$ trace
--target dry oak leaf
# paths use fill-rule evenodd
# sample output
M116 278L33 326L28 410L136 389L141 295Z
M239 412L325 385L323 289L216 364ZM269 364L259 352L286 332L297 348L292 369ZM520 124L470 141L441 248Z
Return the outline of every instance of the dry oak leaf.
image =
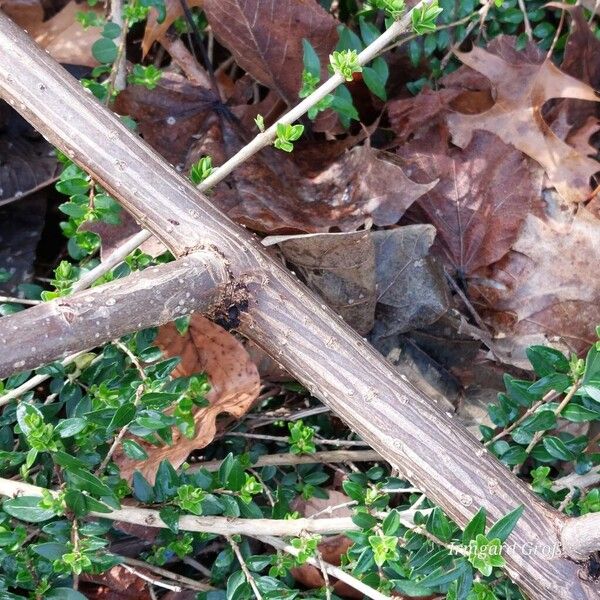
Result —
M475 115L451 113L447 118L453 142L463 148L468 145L475 130L485 130L498 135L506 144L510 144L535 160L544 168L551 184L567 202L577 203L586 200L591 193L590 180L600 167L598 162L581 154L557 137L543 118L541 112L544 102L554 98L571 98L598 102L598 96L590 86L564 73L547 60L538 65L525 55L505 54L501 56L475 46L469 53L456 51L457 56L464 64L481 73L490 80L495 90L496 103L489 110Z
M173 445L160 447L143 444L149 457L143 462L132 460L120 454L116 461L121 469L121 476L130 480L135 470L139 470L149 482L153 482L160 463L166 459L177 469L187 458L192 451L205 447L213 440L216 432L216 420L219 414L226 412L237 418L243 416L251 407L258 396L260 388L260 380L257 368L242 345L233 335L201 315L192 315L187 333L182 337L172 323L160 327L155 343L163 352L166 357L181 356L181 361L172 374L178 377L205 372L208 376L211 388L207 396L209 407L196 409L194 416L196 424L196 433L193 439L186 438L176 429L173 434Z
M476 288L490 308L489 321L496 331L498 345L512 364L528 368L524 350L532 344L550 344L571 351L581 351L595 340L594 328L600 321L600 278L593 276L600 261L600 221L581 207L571 223L545 222L532 214L528 216L510 254L495 267L488 286L483 282Z
M406 174L417 182L439 177L437 185L418 200L418 206L425 213L423 220L435 226L437 230L436 247L446 264L462 277L471 275L479 269L500 260L510 249L526 216L541 196L542 172L532 161L491 133L478 130L464 149L448 148L444 141L427 136L399 147L398 154L404 159Z
M588 84L594 88L600 87L600 40L595 36L588 23L581 6L561 5L560 6L568 11L571 17L571 29L565 47L563 60L561 64L562 71ZM578 100L563 100L560 105L566 109L568 123L575 127L579 127L590 117L597 117L600 112L598 105Z
M162 23L158 23L158 11L154 9L150 11L147 21L142 42L142 56L145 57L154 42L166 34L173 22L184 15L182 4L180 0L165 0L166 17ZM197 7L202 8L205 0L186 0L189 8Z
M268 88L276 90L288 104L296 104L301 84L303 65L303 54L302 39L306 38L314 47L321 60L322 76L325 76L329 53L334 49L338 40L336 27L340 24L314 0L204 0L205 14L217 40L231 52L239 66Z

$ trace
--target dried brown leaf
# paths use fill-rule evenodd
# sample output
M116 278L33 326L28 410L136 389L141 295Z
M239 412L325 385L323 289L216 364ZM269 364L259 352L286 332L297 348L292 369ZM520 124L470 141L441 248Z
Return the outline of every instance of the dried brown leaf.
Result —
M81 591L85 591L85 597L94 600L152 600L148 588L148 584L142 579L129 571L122 566L116 565L106 572L101 574L89 574L85 573L81 575L82 587ZM143 569L137 569L142 573L150 577L152 573Z
M91 51L92 45L101 37L101 28L95 27L84 28L76 19L76 13L83 11L94 11L101 17L103 13L103 7L99 4L94 7L78 4L74 0L70 1L62 10L47 21L32 29L30 33L37 43L43 48L56 60L61 63L92 67L97 66L98 62L93 56Z
M400 147L398 152L406 162L408 176L420 181L437 176L440 183L419 199L418 204L425 214L425 220L436 227L438 234L436 243L446 263L462 277L470 274L501 259L510 249L526 216L541 196L541 171L533 162L489 132L477 131L464 149L448 148L444 142L425 137Z
M156 88L150 92L143 86L130 86L118 95L114 107L116 112L130 116L136 120L142 137L169 162L174 165L185 164L186 157L195 135L200 131L214 107L215 99L213 93L201 86L193 84L181 76L174 73L164 73Z
M188 332L182 337L173 324L162 326L155 341L167 357L180 356L181 361L172 374L176 376L187 376L197 373L207 373L212 388L207 396L210 406L195 410L196 433L193 439L185 438L177 429L173 434L173 445L160 447L144 444L148 457L143 463L120 455L116 459L124 478L130 479L135 470L139 470L149 481L153 482L160 463L166 459L177 469L192 451L205 447L213 440L216 432L216 417L224 412L238 418L248 411L258 396L260 385L258 372L241 343L221 327L200 315L192 315Z
M596 102L598 98L590 86L562 72L548 60L539 64L525 55L510 51L499 41L504 53L492 53L476 46L469 52L456 52L462 62L487 77L494 87L496 102L492 108L480 114L472 115L453 113L448 115L448 122L454 143L464 148L469 144L474 131L483 130L491 132L540 163L545 170L550 182L566 201L576 203L587 199L591 191L590 179L599 169L599 163L581 154L557 137L542 116L541 111L545 102L554 98L571 98Z
M372 335L376 338L385 337L424 327L438 320L449 308L448 292L441 266L429 253L436 234L435 228L430 225L413 225L372 232L371 236L375 247L377 292L375 318L376 320Z
M321 60L322 71L324 77L329 53L334 49L338 38L336 27L339 23L314 0L205 0L204 7L207 18L217 40L231 52L239 66L268 88L276 90L288 104L297 104L303 66L302 38L310 41Z
M533 215L528 216L510 254L494 268L491 278L480 283L476 289L491 309L489 320L496 331L499 343L510 362L528 369L524 349L532 344L552 344L574 351L579 351L589 346L595 338L594 328L600 321L600 281L594 274L600 259L600 221L592 216L585 209L581 209L571 223L545 222Z
M60 171L60 167L55 155L53 147L24 120L20 115L6 104L0 100L0 206L23 198L55 181Z
M42 23L44 15L44 9L40 0L0 0L0 9L4 12L23 29L30 31L36 28Z
M264 240L265 245L277 244L286 260L292 263L309 287L318 293L327 304L343 317L346 322L362 335L366 335L374 325L376 285L375 268L375 249L370 232L358 231L342 233L324 233L295 236L273 236Z
M375 225L384 226L395 224L414 201L433 187L436 182L420 184L410 180L399 165L394 155L364 146L352 149L313 178L304 177L288 165L286 171L276 171L277 160L243 164L232 176L238 195L238 204L230 210L229 215L235 220L255 230L270 233L305 232L327 232L334 228L344 231L355 230L370 219Z

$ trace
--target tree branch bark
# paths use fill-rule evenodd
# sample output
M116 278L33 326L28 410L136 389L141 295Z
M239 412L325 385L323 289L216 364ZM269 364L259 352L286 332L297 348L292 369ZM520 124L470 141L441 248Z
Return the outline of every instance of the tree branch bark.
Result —
M0 94L55 145L85 169L136 218L142 226L155 233L178 257L202 249L222 259L224 266L234 279L254 271L256 278L247 284L251 299L240 330L264 348L374 448L459 524L464 526L483 505L492 522L519 505L526 507L509 540L515 544L506 551L507 573L531 598L554 600L558 597L576 600L598 598L600 584L580 577L581 566L559 555L548 558L537 553L525 555L520 549L559 544L559 529L566 518L540 500L477 442L457 420L436 407L436 402L419 392L370 346L289 273L270 258L248 232L236 226L156 154L81 88L79 84L4 16L0 15L0 54L11 59L0 62ZM14 343L10 343L2 352L12 351Z
M220 261L215 261L215 254L197 253L171 263L146 269L121 279L73 295L37 305L30 309L15 314L9 319L0 319L0 379L16 371L32 369L56 360L76 351L87 350L134 331L166 323L191 312L209 312L224 299L229 278Z
M583 516L569 519L561 530L561 536L562 548L566 556L582 561L588 559L591 554L600 551L600 513L591 513Z

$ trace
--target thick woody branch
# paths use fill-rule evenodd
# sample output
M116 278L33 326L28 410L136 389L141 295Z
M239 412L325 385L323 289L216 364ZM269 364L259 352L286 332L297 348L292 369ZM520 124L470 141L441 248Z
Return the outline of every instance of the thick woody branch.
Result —
M507 572L531 598L555 600L559 592L567 599L585 600L599 597L600 583L578 577L580 566L560 556L525 555L518 549L559 544L558 532L565 517L535 497L533 493L480 445L459 422L416 389L316 297L264 251L253 237L226 218L197 190L83 90L80 85L12 23L0 13L0 54L11 58L0 62L0 94L54 144L84 168L147 229L159 237L178 257L203 248L221 255L234 280L253 272L254 280L246 284L250 294L248 311L242 315L241 331L266 350L303 384L350 425L374 449L459 524L464 525L484 506L491 523L521 504L525 509L510 537L514 550L506 551Z
M587 560L592 553L600 551L600 513L591 513L580 517L572 518L567 520L561 531L561 544L565 555L576 560Z
M191 312L206 312L222 300L228 277L217 255L212 253L196 253L174 262L137 272L128 277L67 297L40 304L0 321L0 379L16 371L32 369L61 358L73 352L92 348L131 332L166 323Z

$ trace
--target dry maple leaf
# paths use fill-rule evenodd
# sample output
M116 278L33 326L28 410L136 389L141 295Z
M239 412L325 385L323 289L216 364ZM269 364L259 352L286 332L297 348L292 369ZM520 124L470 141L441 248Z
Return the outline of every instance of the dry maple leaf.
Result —
M205 372L208 376L211 388L207 396L209 407L195 409L196 432L193 439L185 438L177 429L173 434L173 445L159 447L142 443L149 457L143 462L135 461L120 453L115 460L120 467L122 477L130 480L135 470L139 470L149 481L153 482L160 463L166 459L177 469L193 450L203 448L213 440L216 430L216 417L225 411L238 419L248 411L258 396L260 385L258 370L239 341L221 327L200 315L192 315L187 333L182 337L172 323L160 328L155 344L162 349L165 357L180 356L182 360L173 372L174 376L185 376Z
M407 175L419 181L435 177L439 178L437 185L418 200L418 205L425 213L425 220L435 226L438 233L436 243L444 259L460 277L467 276L503 257L510 249L519 232L522 223L541 193L541 172L534 163L490 133L478 131L463 150L448 147L442 140L427 136L400 147L397 152L405 160Z
M314 0L205 0L204 5L205 14L217 40L231 52L239 66L268 88L276 90L288 104L297 104L303 68L302 38L309 40L320 58L324 76L329 54L334 48L338 39L336 27L340 24Z
M590 179L600 169L600 165L597 161L582 155L555 135L542 117L541 110L545 102L553 98L571 98L598 102L598 97L590 86L562 72L549 61L539 64L530 61L525 54L495 54L475 46L470 52L455 52L462 62L484 75L490 80L495 90L495 104L487 111L474 115L451 113L447 118L454 143L463 148L468 145L475 130L486 130L499 136L506 144L510 144L540 163L545 170L550 182L565 200L575 203L587 199L591 192ZM502 39L499 44L502 48Z
M488 283L482 282L476 288L492 311L488 318L497 332L498 341L511 363L527 368L524 349L532 344L559 345L572 351L578 351L588 347L595 339L594 328L600 321L600 280L593 275L600 261L600 221L592 216L583 208L570 223L546 222L533 215L528 216L510 254L495 267Z

